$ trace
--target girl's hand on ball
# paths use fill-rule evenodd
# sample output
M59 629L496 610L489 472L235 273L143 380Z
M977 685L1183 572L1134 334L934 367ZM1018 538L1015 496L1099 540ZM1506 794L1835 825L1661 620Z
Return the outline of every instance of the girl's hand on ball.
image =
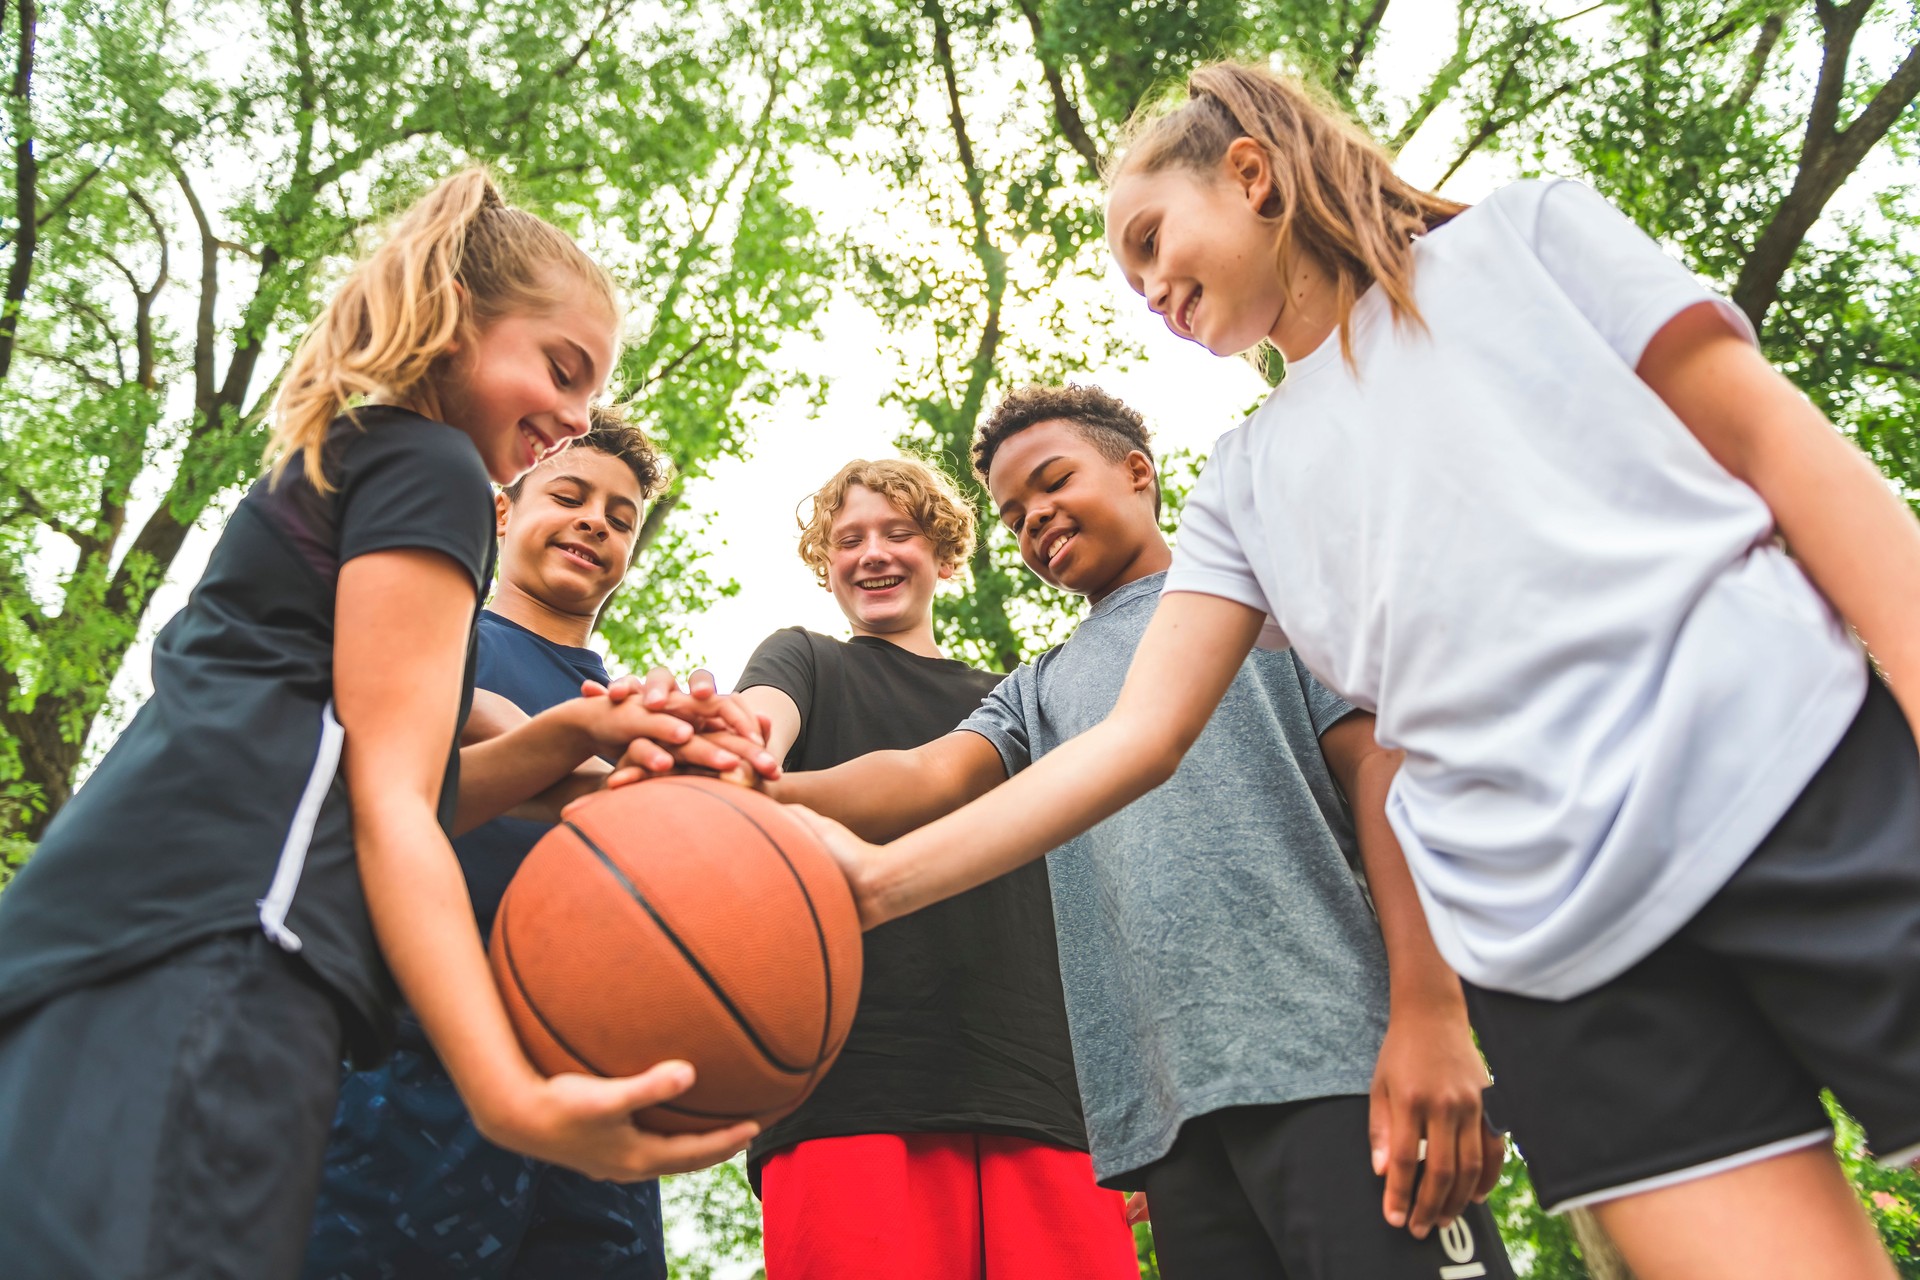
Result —
M742 1150L759 1129L751 1122L702 1133L656 1134L636 1127L634 1113L684 1093L695 1081L691 1064L669 1060L638 1075L619 1080L566 1072L537 1082L522 1097L509 1118L494 1117L486 1124L476 1109L476 1124L489 1140L529 1156L559 1164L604 1181L631 1182L702 1168L719 1162Z

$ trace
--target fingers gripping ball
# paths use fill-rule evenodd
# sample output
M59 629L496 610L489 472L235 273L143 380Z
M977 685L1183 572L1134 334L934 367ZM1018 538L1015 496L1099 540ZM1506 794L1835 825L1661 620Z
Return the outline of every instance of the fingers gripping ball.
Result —
M661 1133L706 1130L748 1119L768 1124L796 1108L830 1067L849 1032L861 983L862 946L857 914L842 874L809 829L777 803L745 788L710 779L673 775L614 790L578 807L532 849L504 896L490 941L491 964L516 1032L534 1064L549 1074L575 1070L614 1078L637 1073L669 1058L688 1059L696 1069L696 1084L688 1093L636 1114L638 1124Z

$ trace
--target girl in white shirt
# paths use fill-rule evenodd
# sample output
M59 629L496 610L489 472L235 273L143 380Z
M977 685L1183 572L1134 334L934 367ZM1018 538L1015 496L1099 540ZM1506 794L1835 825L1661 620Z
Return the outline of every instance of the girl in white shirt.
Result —
M1488 1110L1511 1126L1550 1208L1593 1204L1641 1277L1894 1275L1832 1152L1818 1088L1831 1087L1889 1160L1920 1152L1920 757L1920 528L1876 472L1757 351L1747 322L1591 191L1569 183L1516 182L1471 209L1407 185L1378 147L1326 102L1262 69L1219 64L1194 73L1186 100L1146 118L1111 176L1108 240L1129 281L1176 334L1225 357L1271 342L1287 359L1287 377L1255 414L1220 441L1187 507L1165 595L1111 719L970 807L878 851L829 827L870 924L916 909L1042 854L1169 776L1253 644L1292 645L1323 684L1377 716L1380 741L1405 753L1389 807L1439 945L1462 977L1496 1079ZM1870 675L1855 634L1876 657L1894 692Z

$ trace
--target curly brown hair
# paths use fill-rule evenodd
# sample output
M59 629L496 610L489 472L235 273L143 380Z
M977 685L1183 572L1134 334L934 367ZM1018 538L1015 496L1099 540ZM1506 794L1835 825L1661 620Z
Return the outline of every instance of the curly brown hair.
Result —
M642 503L654 497L666 488L672 477L672 466L641 429L631 423L618 405L596 405L591 410L589 431L568 445L568 450L591 450L606 454L626 464L639 483ZM503 490L510 501L518 501L530 472L518 478Z
M1005 441L1018 432L1048 421L1065 421L1106 459L1119 463L1135 450L1143 454L1151 465L1155 459L1144 417L1114 396L1093 385L1048 386L1035 384L1017 388L1002 399L985 417L978 427L972 449L973 465L981 483L987 485L994 456ZM1154 514L1159 515L1161 498L1157 483L1153 488Z
M811 513L800 520L801 536L798 549L801 559L812 569L823 587L829 583L831 528L852 486L858 485L879 494L904 515L913 520L933 545L937 564L960 566L971 556L975 543L975 512L950 478L937 468L915 459L854 459L811 496Z

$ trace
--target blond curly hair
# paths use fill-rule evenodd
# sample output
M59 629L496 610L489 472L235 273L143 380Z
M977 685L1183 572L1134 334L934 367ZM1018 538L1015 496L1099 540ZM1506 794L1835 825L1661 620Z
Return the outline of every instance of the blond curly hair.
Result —
M834 520L845 505L849 488L858 485L884 497L896 509L914 521L933 545L936 563L960 567L970 558L976 542L976 513L950 478L939 470L915 459L855 460L847 464L811 497L811 513L800 519L799 557L813 570L822 587L828 585L831 555L831 532Z

